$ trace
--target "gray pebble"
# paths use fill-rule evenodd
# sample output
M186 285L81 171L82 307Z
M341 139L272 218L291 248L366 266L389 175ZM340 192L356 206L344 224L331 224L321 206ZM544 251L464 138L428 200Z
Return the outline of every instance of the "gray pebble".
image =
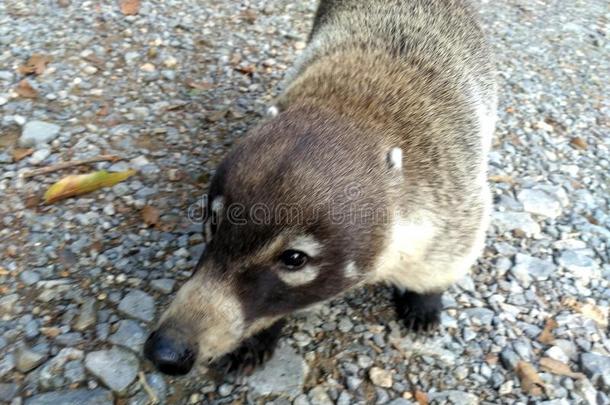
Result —
M101 380L107 387L116 392L122 392L135 380L139 367L139 362L137 357L129 351L115 347L109 350L104 350L88 353L85 359L85 366L87 370Z
M55 124L42 121L30 121L25 124L20 138L19 139L19 145L22 147L33 147L48 143L57 137L60 131L61 127Z
M140 290L131 290L121 301L118 307L119 311L129 316L146 322L150 322L154 319L155 313L155 303L153 297Z

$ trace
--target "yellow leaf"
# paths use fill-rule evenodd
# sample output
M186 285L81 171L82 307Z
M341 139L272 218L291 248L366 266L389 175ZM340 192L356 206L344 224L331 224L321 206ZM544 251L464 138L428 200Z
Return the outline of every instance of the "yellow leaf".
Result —
M135 173L135 170L129 170L121 172L111 173L103 170L81 175L72 175L65 177L51 186L44 195L45 203L50 204L62 199L91 192L104 187L109 187L127 179Z

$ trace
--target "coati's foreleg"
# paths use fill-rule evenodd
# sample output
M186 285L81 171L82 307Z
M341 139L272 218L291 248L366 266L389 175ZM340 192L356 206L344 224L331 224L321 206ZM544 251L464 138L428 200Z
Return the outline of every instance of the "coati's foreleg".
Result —
M436 293L429 293L423 294L414 292L396 287L394 287L394 299L398 315L409 329L415 331L428 331L437 326L440 320L440 313L442 309L442 292Z
M221 358L214 363L212 369L226 373L235 373L241 375L249 375L259 366L263 364L271 358L276 347L281 334L282 329L285 324L285 320L279 320L270 327L261 331L247 339L237 349Z

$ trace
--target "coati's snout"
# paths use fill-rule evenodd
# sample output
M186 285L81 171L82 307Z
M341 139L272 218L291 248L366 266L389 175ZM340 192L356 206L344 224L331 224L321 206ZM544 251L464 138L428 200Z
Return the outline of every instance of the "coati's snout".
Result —
M159 370L164 373L170 375L183 375L189 372L192 368L197 357L198 346L195 342L191 342L188 335L182 331L166 327L161 327L151 334L147 340L144 347L144 354L155 366Z

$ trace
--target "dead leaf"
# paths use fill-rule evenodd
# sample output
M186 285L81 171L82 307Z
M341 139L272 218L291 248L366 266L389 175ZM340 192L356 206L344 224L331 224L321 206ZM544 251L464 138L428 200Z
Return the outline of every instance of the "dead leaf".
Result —
M421 391L417 390L414 392L414 396L419 405L428 405L429 402L427 394Z
M15 148L12 152L12 157L14 162L17 162L21 160L26 157L30 156L34 151L34 149L32 148L26 148L28 149L20 148Z
M30 209L34 208L39 205L40 201L40 196L35 194L31 194L26 197L25 198L25 207Z
M530 395L537 396L541 395L544 388L544 383L538 374L536 370L533 365L527 362L523 361L518 361L516 368L516 372L520 380L522 390Z
M255 23L255 22L257 18L257 14L254 10L250 9L247 9L241 13L242 18L247 22L251 24Z
M585 377L583 373L574 372L570 369L569 365L549 357L544 357L540 359L540 367L544 370L557 375L566 376L576 379L581 379Z
M209 122L216 122L223 118L227 114L228 110L219 110L221 111L216 111L206 116L206 120Z
M134 15L138 14L140 7L140 0L119 0L119 5L121 12L125 15Z
M491 182L498 183L505 183L509 184L514 185L516 182L512 176L506 175L493 175L488 177Z
M51 57L40 54L33 54L26 63L18 68L18 72L23 75L27 75L32 74L41 75L46 69L46 65L51 61Z
M103 117L108 115L109 113L109 106L106 104L105 104L100 107L100 108L96 113L97 116L99 116Z
M595 321L598 325L604 328L608 326L608 311L601 308L593 304L588 303L581 306L579 312L584 316Z
M103 170L81 175L71 175L63 178L51 186L44 194L44 199L46 204L50 204L62 199L87 193L97 190L104 187L109 187L127 179L137 172L134 170L129 170L121 172L111 173Z
M239 66L234 69L241 73L247 75L251 75L256 71L256 67L253 65L248 65L244 66Z
M196 82L192 80L187 80L186 82L187 86L194 89L201 90L209 90L215 87L213 84L208 82Z
M144 223L150 226L154 226L158 224L159 223L160 213L158 209L152 206L148 205L147 205L142 208L141 212L142 216L142 219Z
M241 54L237 53L234 53L231 58L229 62L231 65L236 66L241 62L242 58Z
M603 309L591 303L582 303L571 297L569 297L564 299L562 303L567 307L571 309L580 313L587 318L594 320L599 326L604 327L608 327L608 309Z
M548 318L543 329L543 330L538 337L538 339L541 343L549 345L553 343L555 339L553 333L554 329L558 326L557 322L552 318Z
M33 99L38 97L38 93L36 89L33 88L29 82L25 79L22 79L18 84L16 88L16 91L19 96L26 98L31 98Z
M588 145L586 141L582 138L578 137L575 137L571 139L570 144L572 146L575 148L584 150L588 148Z

